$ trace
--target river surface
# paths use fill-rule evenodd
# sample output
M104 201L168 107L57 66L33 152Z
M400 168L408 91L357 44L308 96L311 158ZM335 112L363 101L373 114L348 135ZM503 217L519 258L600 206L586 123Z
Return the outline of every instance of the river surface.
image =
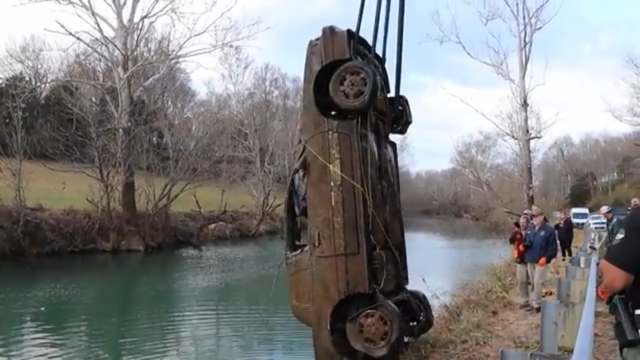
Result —
M284 245L281 240L210 246L201 251L188 249L149 255L136 254L72 256L61 258L0 262L0 359L136 359L308 360L313 358L309 330L290 316L285 275L280 267ZM463 223L437 220L417 220L406 223L411 287L425 291L433 302L445 301L449 292L482 273L482 269L508 252L504 242L489 238Z

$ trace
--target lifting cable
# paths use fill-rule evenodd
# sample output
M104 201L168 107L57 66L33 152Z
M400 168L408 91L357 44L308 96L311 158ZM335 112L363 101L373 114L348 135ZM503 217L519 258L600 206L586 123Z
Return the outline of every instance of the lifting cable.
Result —
M398 0L399 5L398 10L397 36L396 45L395 84L395 98L399 99L401 87L401 83L403 52L404 27L405 9L405 0ZM389 31L391 7L392 0L385 0L386 4L385 9L382 40L382 48L381 52L382 66L386 66L386 61ZM395 256L400 267L402 262L400 256L387 235L383 225L372 207L371 201L366 194L370 185L362 190L367 198L367 202L369 206L369 230L371 230L373 218L375 217L390 246L391 250ZM377 0L375 9L373 31L370 50L372 54L376 54L380 25L382 6L383 0ZM355 38L351 45L351 54L355 53L354 48L359 41L362 28L366 0L361 0L358 12L358 16L355 29ZM381 281L380 286L384 283L384 279L387 275L385 266L385 272ZM373 238L371 239L378 249L380 247ZM400 270L401 274L404 271Z
M380 25L381 10L382 4L382 0L377 0L376 5L375 13L374 17L373 32L371 43L372 52L375 53L376 51L376 47L378 38L378 34Z
M400 94L403 56L404 25L405 11L405 0L399 0L398 21L397 37L396 50L396 63L395 86L395 95L397 98Z
M355 31L356 35L356 39L358 35L359 36L362 24L366 0L361 0L359 9L357 21Z
M383 34L383 44L381 56L383 60L383 65L386 65L386 56L388 40L389 25L390 21L391 1L393 0L387 0L386 3L385 16Z
M403 57L404 33L406 0L398 0L397 36L396 43L395 85L394 94L397 98L400 95L401 87L402 65ZM386 0L383 29L383 33L381 55L383 61L383 65L387 65L386 64L391 7L392 0ZM378 41L383 0L377 0L374 17L373 32L371 42L371 49L375 54ZM362 27L366 0L361 0L355 29L356 39L359 37Z

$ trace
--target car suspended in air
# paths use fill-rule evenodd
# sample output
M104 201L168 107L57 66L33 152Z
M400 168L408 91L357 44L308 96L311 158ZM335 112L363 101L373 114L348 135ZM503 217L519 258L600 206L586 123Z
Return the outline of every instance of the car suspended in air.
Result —
M395 83L392 91L386 67L386 55L392 0L386 0L381 54L376 50L381 18L383 0L377 0L371 44L360 35L365 2L361 0L356 30L328 26L323 28L320 36L310 41L307 48L303 87L303 106L299 124L300 136L300 154L292 175L285 203L286 263L292 312L297 319L312 328L315 358L324 360L382 358L396 360L405 343L426 333L433 325L433 313L426 296L421 292L408 289L408 273L406 247L400 195L397 145L390 139L391 134L405 135L413 120L408 101L400 92L404 25L405 0L398 0ZM303 237L302 223L308 227Z

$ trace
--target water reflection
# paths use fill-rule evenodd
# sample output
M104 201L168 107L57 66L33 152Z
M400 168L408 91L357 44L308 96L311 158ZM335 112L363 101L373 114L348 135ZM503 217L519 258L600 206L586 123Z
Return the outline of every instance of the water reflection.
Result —
M282 243L278 241L264 241L241 245L225 245L207 248L203 251L185 250L175 253L164 253L145 256L140 255L72 257L33 261L7 262L0 264L0 302L3 306L0 315L0 358L23 359L151 359L166 358L189 359L213 359L292 360L312 358L309 330L290 316L284 274L275 277L282 258ZM447 222L424 222L410 223L411 230L407 232L412 287L442 294L478 274L484 265L495 260L505 250L494 241L469 240L469 235L452 235L445 230ZM424 232L427 227L435 232Z
M504 240L487 238L483 240L473 240L468 237L462 237L450 235L446 236L441 233L436 236L431 235L425 240L425 233L419 230L408 230L406 234L410 256L409 260L410 280L410 287L424 292L429 295L429 299L436 305L448 299L452 292L469 281L482 274L487 265L508 254L508 248L504 244Z

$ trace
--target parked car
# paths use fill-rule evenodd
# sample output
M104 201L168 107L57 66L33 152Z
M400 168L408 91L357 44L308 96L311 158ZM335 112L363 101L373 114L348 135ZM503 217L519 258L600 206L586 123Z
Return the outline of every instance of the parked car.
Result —
M570 210L570 217L573 223L576 228L583 228L589 219L590 213L589 209L584 207L575 207Z
M606 230L606 220L604 216L599 214L591 214L588 220L587 221L587 226L588 226L592 229L598 231L602 231Z

